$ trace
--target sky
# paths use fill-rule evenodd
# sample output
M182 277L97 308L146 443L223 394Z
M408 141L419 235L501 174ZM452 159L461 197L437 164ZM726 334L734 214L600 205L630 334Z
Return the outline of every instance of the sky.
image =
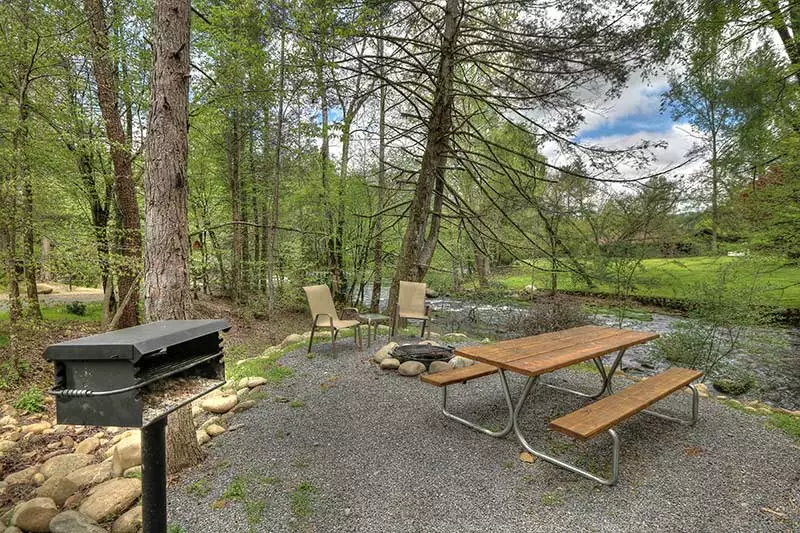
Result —
M665 77L643 80L638 76L632 76L619 98L612 101L592 105L585 115L585 121L573 140L585 144L589 144L618 149L632 146L645 140L654 142L661 141L667 142L666 148L653 148L653 160L647 170L619 167L621 174L626 178L638 177L643 174L656 173L681 164L687 159L686 155L696 141L692 136L692 128L687 122L674 120L668 111L661 113L662 95L668 88L668 83ZM568 163L554 144L543 146L543 151L551 163L558 165ZM702 162L694 162L682 168L679 172L686 175L701 167Z

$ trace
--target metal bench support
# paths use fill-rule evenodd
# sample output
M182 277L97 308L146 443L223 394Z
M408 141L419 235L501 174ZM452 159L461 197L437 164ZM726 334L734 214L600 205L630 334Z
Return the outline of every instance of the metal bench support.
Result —
M505 374L501 371L499 374L501 381L508 410L508 420L504 428L499 431L494 431L464 419L447 411L447 386L442 386L442 413L447 417L478 431L493 437L499 438L508 434L511 430L513 426L513 414L514 408Z

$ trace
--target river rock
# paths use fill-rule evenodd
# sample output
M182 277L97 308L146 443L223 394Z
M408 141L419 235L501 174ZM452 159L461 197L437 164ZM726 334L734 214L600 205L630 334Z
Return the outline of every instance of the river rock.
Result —
M239 402L244 401L249 394L251 390L247 387L242 387L244 388L241 388L236 391L236 395Z
M100 439L94 436L86 439L80 442L75 448L75 453L84 454L92 454L99 448L100 444Z
M137 434L129 437L118 443L115 447L112 460L112 470L115 476L121 476L126 469L141 464L141 434Z
M114 477L111 461L106 461L98 464L93 464L77 470L69 474L66 478L76 484L78 488L82 488L104 482Z
M233 410L234 413L237 413L245 411L251 408L256 405L256 401L254 400L247 400L238 404Z
M106 530L98 525L97 522L84 515L77 511L71 510L60 513L51 520L49 525L51 533L106 533Z
M66 448L72 449L75 445L75 443L74 439L70 436L63 436L60 441L62 446ZM90 453L92 452L88 452L86 453Z
M39 470L35 467L28 467L23 470L10 474L4 479L5 483L9 486L15 485L28 484L32 483L32 478Z
M32 477L32 481L35 485L40 486L46 481L46 477L40 472L38 472Z
M90 464L94 461L94 457L90 455L86 454L69 453L53 457L45 462L41 469L41 471L46 478L57 477L64 477L73 472Z
M142 475L142 465L138 465L128 469L123 473L123 477L130 478L137 478L141 479Z
M398 359L391 357L387 357L380 362L380 368L386 370L394 370L398 369L401 363Z
M432 374L439 372L451 370L452 368L448 362L444 361L432 361L427 371Z
M196 438L199 445L202 445L210 441L211 438L207 432L204 429L200 429L196 431Z
M225 432L225 428L216 424L212 424L205 428L206 433L211 437L215 437L220 435Z
M201 407L208 412L218 414L226 413L236 406L238 402L236 395L230 395L226 396L221 396L204 400Z
M12 416L8 415L1 417L0 420L0 426L14 425L18 425L18 420Z
M399 346L397 342L390 342L376 351L372 358L375 362L380 364L383 360L391 356L392 351Z
M10 451L17 446L17 442L9 440L0 440L0 454Z
M46 430L51 428L51 424L46 421L39 422L23 426L22 427L22 431L25 433L35 434L39 434Z
M24 533L22 530L14 526L9 526L3 530L3 533Z
M252 377L248 378L247 385L250 389L267 384L268 382L266 378L256 376L258 377Z
M25 531L33 533L46 533L50 531L49 524L52 518L58 514L58 509L53 499L40 497L41 498L34 498L17 506L12 515L11 524Z
M206 420L200 427L200 429L206 429L208 426L221 423L220 422L220 416L213 416Z
M142 506L140 505L130 509L119 517L113 524L111 531L111 533L140 533L142 526Z
M426 345L439 347L443 347L444 346L440 343L436 341L430 340L423 340L417 344Z
M291 344L303 342L304 339L302 335L298 334L290 334L281 342L279 346L283 348Z
M205 412L200 405L196 404L193 404L191 408L192 412L192 417L195 418L201 415Z
M123 440L133 436L141 436L141 430L137 429L132 430L128 430L122 433L115 435L110 441L112 445L115 445Z
M416 376L420 374L426 370L425 366L423 363L416 361L407 361L398 366L398 373L401 375L411 377Z
M141 480L133 478L118 478L103 483L93 488L87 497L80 506L79 511L93 520L101 522L115 518L130 507L141 495Z
M36 494L39 497L51 498L59 508L63 506L66 500L78 489L78 485L67 477L53 477L46 481L42 486L37 489Z
M450 366L454 369L468 367L475 363L473 360L459 356L454 356L449 362Z

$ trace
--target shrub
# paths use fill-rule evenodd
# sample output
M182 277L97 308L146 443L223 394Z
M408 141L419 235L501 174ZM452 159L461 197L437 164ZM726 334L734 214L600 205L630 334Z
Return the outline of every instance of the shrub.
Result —
M527 309L521 312L511 314L506 324L507 329L527 336L561 330L588 324L590 322L589 317L580 303L568 297L557 295L553 296L549 295L535 299Z
M33 386L21 394L14 403L13 406L17 409L27 414L31 414L44 411L44 396L41 390Z
M70 314L78 316L85 316L87 313L87 307L85 303L79 301L76 301L66 304L66 311Z
M765 329L775 321L774 314L758 306L757 298L763 289L757 282L757 278L751 275L750 279L744 279L748 272L743 272L732 263L721 270L717 278L710 282L696 284L692 289L698 304L689 312L689 319L676 322L672 332L656 340L657 353L671 362L703 371L707 377L730 377L723 375L732 368L731 361L736 353L746 352L756 355L776 350L780 342Z

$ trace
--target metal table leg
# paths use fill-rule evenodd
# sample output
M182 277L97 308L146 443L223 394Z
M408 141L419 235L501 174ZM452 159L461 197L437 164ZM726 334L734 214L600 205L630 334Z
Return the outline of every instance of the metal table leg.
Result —
M605 393L613 394L613 390L612 379L624 355L626 350L624 349L618 352L617 356L613 362L611 367L607 372L602 362L602 358L597 358L592 360L600 373L602 380L602 386L599 392L593 395L564 387L545 383L541 383L550 388L570 393L582 397L593 399L598 399Z
M611 477L607 479L598 476L588 471L548 455L531 447L523 435L520 429L518 419L519 414L532 388L538 380L538 377L528 377L525 387L522 394L514 407L512 420L514 431L519 441L528 452L537 457L550 463L599 483L606 485L613 485L618 481L620 448L619 439L615 431L612 429L606 430L612 440L612 468ZM504 387L507 387L507 381L503 380ZM501 369L500 372L503 376L505 371Z
M443 386L442 401L442 413L447 417L471 428L493 437L499 438L508 434L511 430L513 426L513 416L514 408L505 374L501 370L500 377L508 411L508 420L505 427L499 431L495 431L481 426L451 413L447 411L447 386Z

